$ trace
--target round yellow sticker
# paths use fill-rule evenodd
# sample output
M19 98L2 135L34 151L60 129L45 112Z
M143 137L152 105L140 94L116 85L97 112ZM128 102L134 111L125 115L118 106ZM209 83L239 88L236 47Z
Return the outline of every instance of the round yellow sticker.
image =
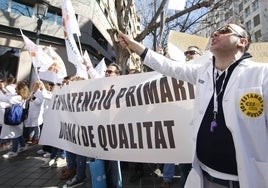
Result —
M264 110L264 102L263 98L260 94L256 93L248 93L241 97L240 102L240 109L246 116L254 118L257 117L261 116Z

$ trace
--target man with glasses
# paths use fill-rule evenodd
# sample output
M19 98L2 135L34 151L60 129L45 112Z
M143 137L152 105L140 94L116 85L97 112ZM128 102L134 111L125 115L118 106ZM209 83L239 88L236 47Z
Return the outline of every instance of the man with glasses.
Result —
M106 180L107 188L121 188L122 186L121 169L120 165L120 161L117 161L105 160L105 166ZM112 64L109 64L105 72L105 77L109 77L120 76L122 71L121 72L121 68L118 64L114 63L110 63Z
M193 163L193 167L188 177L185 188L221 188L230 187L237 188L268 187L268 180L267 176L268 168L268 152L267 148L268 142L268 105L264 102L268 101L268 65L264 63L257 63L250 60L251 55L247 51L251 42L251 37L244 27L240 25L230 23L212 33L211 37L210 48L212 55L206 59L202 58L202 63L175 63L165 57L158 54L120 32L118 37L121 45L126 48L126 47L140 55L143 60L144 64L161 73L182 80L189 82L196 86L196 96L193 121L194 131L195 150Z
M196 46L189 46L187 50L187 51L184 52L185 58L186 56L186 61L193 60L193 59L198 57L202 55L200 48Z
M118 76L121 74L121 68L118 64L114 63L111 63L107 68L105 72L105 77L109 77Z

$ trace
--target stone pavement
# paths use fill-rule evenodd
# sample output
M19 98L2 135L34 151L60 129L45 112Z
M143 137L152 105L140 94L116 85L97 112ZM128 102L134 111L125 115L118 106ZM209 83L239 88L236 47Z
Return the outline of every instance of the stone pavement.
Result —
M36 146L31 146L25 151L18 154L18 156L8 159L3 158L2 155L7 152L7 148L0 150L0 187L3 188L57 188L61 187L65 184L65 180L60 180L59 177L62 167L54 168L47 168L43 169L39 166L46 160L35 152L42 147L38 145L34 145ZM139 180L135 182L130 183L128 180L129 176L129 169L127 163L122 163L123 188L160 188L162 178L157 177L153 176L150 170L152 165L148 165L147 173ZM89 171L87 166L87 178L84 184L79 187L81 188L91 188L91 183ZM170 187L171 188L180 188L179 183L179 178L174 178L174 180Z

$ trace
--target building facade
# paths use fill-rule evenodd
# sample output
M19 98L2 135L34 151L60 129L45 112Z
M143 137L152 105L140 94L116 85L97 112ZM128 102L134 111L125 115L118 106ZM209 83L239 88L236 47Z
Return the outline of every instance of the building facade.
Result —
M74 65L67 60L67 55L65 46L64 35L62 24L61 7L61 0L52 0L48 1L49 4L47 16L42 21L40 32L37 37L38 18L36 16L36 8L35 6L36 0L1 0L0 5L0 76L13 76L20 80L28 79L30 74L31 66L31 60L20 33L20 29L30 40L38 42L43 47L48 46L52 46L61 57L64 60L68 75L73 76L76 71ZM91 58L92 63L96 65L104 56L107 64L115 60L115 52L113 48L113 42L109 33L108 30L114 27L113 24L117 22L117 13L116 0L71 0L77 19L80 28L81 36L76 38L77 43L80 43L83 51L87 50ZM140 31L140 26L139 21L135 15L135 6L131 6L131 11L127 12L129 18L127 25L129 28L129 32L135 37ZM121 0L122 6L127 6L128 0Z
M201 22L200 26L197 30L196 34L205 37L210 37L210 35L215 29L219 28L227 23L232 22L238 22L243 24L248 30L251 33L253 42L268 42L268 0L240 0L239 1L231 0L221 1L217 0L215 3L221 2L222 6L214 10L206 16L204 20Z

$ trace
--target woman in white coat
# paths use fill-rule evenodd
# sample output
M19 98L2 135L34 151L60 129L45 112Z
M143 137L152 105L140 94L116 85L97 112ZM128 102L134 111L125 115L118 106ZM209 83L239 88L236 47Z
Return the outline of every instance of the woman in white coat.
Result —
M123 47L128 48L140 55L146 65L163 74L192 83L196 86L196 101L193 121L194 131L193 138L195 149L193 167L188 177L185 187L190 188L212 188L234 187L249 188L256 187L263 188L268 187L268 180L267 176L268 170L268 104L265 102L268 101L268 64L252 62L248 59L252 56L247 53L251 40L250 34L246 31L244 27L236 24L228 24L223 27L213 32L210 44L210 50L214 56L206 58L201 57L202 63L175 63L168 59L146 48L141 44L120 32L118 37L120 42ZM199 61L198 57L195 61Z
M3 139L11 139L12 141L12 150L2 156L5 158L10 158L18 155L18 153L23 151L26 149L25 140L23 134L23 123L20 124L16 126L12 126L3 124L0 138ZM26 99L28 98L29 94L29 89L26 82L22 81L17 84L16 89L17 94L12 94L8 92L2 87L0 87L1 91L5 94L4 95L0 95L0 101L8 103L10 107L13 104L18 104L25 105ZM20 147L19 149L19 145L20 143Z
M29 128L29 138L28 143L31 144L38 144L38 142L40 135L40 127L43 123L44 102L44 97L42 92L44 85L41 81L36 81L35 83L34 81L32 88L32 92L28 100L29 100L29 106L28 117L24 122L26 128Z

